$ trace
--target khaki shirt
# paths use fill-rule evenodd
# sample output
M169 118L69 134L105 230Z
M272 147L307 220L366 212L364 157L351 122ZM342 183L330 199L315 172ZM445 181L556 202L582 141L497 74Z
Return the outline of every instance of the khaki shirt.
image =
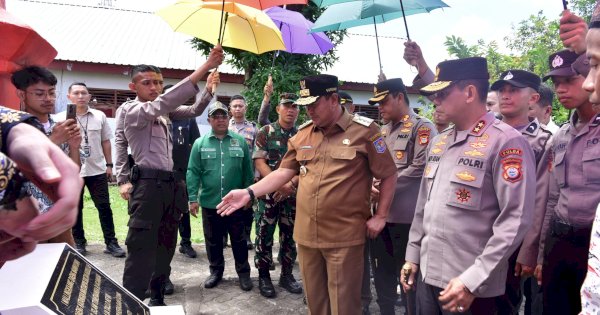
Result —
M575 113L568 124L564 124L554 136L552 140L552 157L546 213L540 237L540 245L538 257L538 263L543 263L543 250L547 231L549 227L550 220L554 215L558 220L573 226L591 228L595 215L597 206L600 202L600 113L594 117L578 131L575 127L579 116Z
M115 138L116 156L115 168L118 183L128 182L129 170L127 149L129 145L135 163L143 167L168 171L173 171L172 146L172 132L171 119L179 119L195 117L202 113L212 98L211 94L205 91L202 96L200 101L191 106L180 106L200 90L187 77L152 102L141 102L138 98L127 102L117 109L116 118L116 134Z
M391 122L382 127L382 134L384 135L386 144L396 165L398 175L395 192L388 217L386 222L410 224L413 219L417 199L419 191L419 186L425 166L425 159L427 146L432 138L437 135L436 127L427 119L416 115L411 109L409 114L404 117L401 121L394 125Z
M344 110L339 120L326 132L309 122L299 127L298 133L288 141L288 150L279 168L291 169L300 173L297 194L297 208L294 235L295 241L302 245L317 248L332 248L359 245L365 242L367 220L370 216L370 194L373 177L385 178L395 173L396 168L377 125L370 119L356 115L352 116Z
M420 265L420 269L425 283L441 288L445 287L451 279L458 277L476 297L494 297L504 293L509 257L521 242L531 222L533 211L535 188L535 162L532 149L523 136L510 126L496 119L492 113L486 113L472 128L458 133L454 128L435 137L428 147L427 162L422 180L414 218L409 235L409 241L406 253L406 260Z
M80 130L82 138L81 145L82 149L86 144L86 136L87 138L87 144L90 148L90 156L86 158L81 155L81 165L80 176L84 177L102 174L106 172L106 163L112 163L112 161L106 161L102 145L102 142L113 138L113 133L107 121L106 115L101 111L88 107L88 111L82 115L77 115L77 120ZM55 115L55 121L62 121L66 120L66 112L62 112Z
M537 262L540 234L544 220L548 191L550 156L550 149L552 133L544 125L539 123L538 119L533 119L528 126L521 130L522 135L525 137L531 146L536 160L536 189L534 213L532 226L527 233L521 247L517 258L517 262L530 267L535 267Z

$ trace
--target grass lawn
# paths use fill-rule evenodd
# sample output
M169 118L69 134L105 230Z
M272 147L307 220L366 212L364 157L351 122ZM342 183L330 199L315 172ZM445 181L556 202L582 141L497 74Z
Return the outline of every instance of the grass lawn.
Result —
M110 185L109 190L111 206L113 212L113 216L116 236L122 246L126 237L128 228L127 224L129 217L127 213L127 202L121 198L118 192L118 187L114 185ZM84 198L84 205L83 214L85 235L88 243L104 243L104 240L97 211L86 187ZM191 236L192 243L203 243L204 239L201 215L199 214L198 218L190 217L192 231ZM252 239L254 243L254 225L252 231ZM278 236L278 227L274 233Z
M116 236L122 246L126 237L128 228L127 224L129 217L127 213L127 202L120 197L117 186L111 185L109 188L110 199L115 227ZM83 212L85 236L88 242L93 243L103 243L104 241L97 210L86 187L84 198L84 207ZM193 243L204 243L202 223L200 216L197 218L191 217L191 227L192 231L191 236Z

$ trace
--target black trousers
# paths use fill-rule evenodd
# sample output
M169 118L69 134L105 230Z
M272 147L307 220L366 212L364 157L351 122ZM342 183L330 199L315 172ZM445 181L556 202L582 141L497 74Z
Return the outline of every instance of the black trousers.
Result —
M579 232L577 236L572 233L565 233L556 227L556 222L553 220L547 234L544 250L544 260L542 272L543 314L558 314L562 315L577 314L581 311L581 307L580 290L587 272L587 267L590 238L590 233L586 231Z
M129 212L130 218L128 224L129 228L126 240L127 252L123 277L123 286L143 301L146 289L150 286L152 298L162 298L164 294L164 283L170 271L170 265L174 252L177 240L177 230L180 216L182 209L178 208L175 199L185 197L185 186L172 180L168 181L163 181L156 179L140 179L133 186L133 190L130 195L129 206Z
M182 214L181 219L179 225L179 234L181 238L180 243L180 245L191 245L191 227L190 216L189 212L187 212ZM186 202L186 207L187 205L187 200Z
M246 274L250 274L250 266L248 262L248 251L244 234L244 226L245 210L239 210L228 216L223 217L219 214L217 214L216 209L202 207L202 217L205 241L210 271L211 274L218 273L222 274L224 270L223 241L224 235L229 234L230 240L235 262L235 268L238 275Z
M372 240L370 245L372 266L374 274L374 281L377 294L377 301L382 315L395 314L395 304L398 298L397 289L399 282L399 273L405 261L405 255L410 228L410 224L388 223L376 239ZM406 302L406 294L402 291L402 299ZM415 309L414 305L410 305L414 314ZM404 313L408 314L408 310Z
M519 246L508 259L508 267L505 293L497 298L498 306L498 310L500 314L513 315L518 315L523 296L522 280L520 275L516 276L514 271L516 266L519 249Z
M440 293L443 289L424 283L421 273L419 272L416 297L416 314L421 315L447 315L451 314L458 315L493 315L497 314L501 315L505 315L498 312L496 304L497 304L496 298L493 297L489 298L475 298L475 299L469 309L464 312L460 313L451 312L443 310L441 302L439 300Z
M103 173L98 175L83 177L84 185L80 193L80 199L78 207L78 214L76 222L72 229L72 233L76 242L84 242L86 241L84 233L83 220L83 215L82 211L83 207L83 196L85 187L87 186L98 213L100 223L104 238L106 244L113 241L116 241L114 224L108 189L108 182L106 174Z

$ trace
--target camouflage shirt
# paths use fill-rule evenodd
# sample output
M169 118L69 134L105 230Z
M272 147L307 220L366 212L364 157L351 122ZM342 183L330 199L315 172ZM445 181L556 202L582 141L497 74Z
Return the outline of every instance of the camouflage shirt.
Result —
M272 171L278 168L280 163L288 148L287 144L289 138L293 137L298 131L295 126L287 130L283 129L277 121L261 128L257 134L254 148L253 159L261 158L265 159Z

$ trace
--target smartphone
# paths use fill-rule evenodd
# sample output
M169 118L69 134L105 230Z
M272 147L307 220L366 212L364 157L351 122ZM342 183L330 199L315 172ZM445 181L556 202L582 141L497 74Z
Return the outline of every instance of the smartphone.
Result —
M76 118L76 105L74 104L67 104L66 117L66 119L71 119L75 120Z

